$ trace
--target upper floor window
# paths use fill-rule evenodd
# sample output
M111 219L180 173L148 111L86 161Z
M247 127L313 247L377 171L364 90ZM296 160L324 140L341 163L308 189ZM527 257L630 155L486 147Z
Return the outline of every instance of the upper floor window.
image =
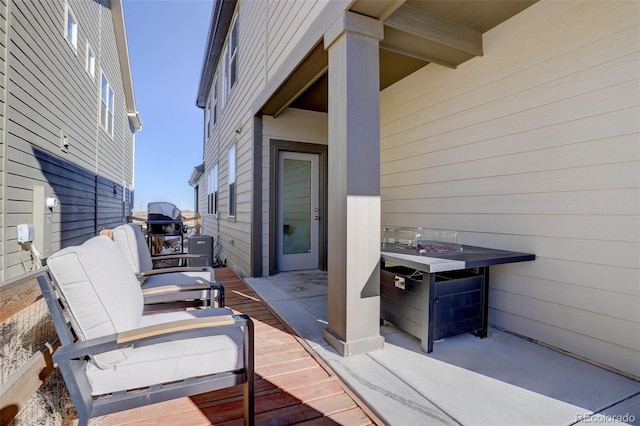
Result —
M228 173L229 184L228 189L229 190L228 197L228 215L233 218L236 214L236 146L234 143L229 150Z
M101 128L107 132L110 136L113 136L114 124L114 93L103 71L101 73L101 98L100 121Z
M237 80L238 68L238 19L236 18L233 23L229 38L223 54L222 60L221 103L221 107L225 107L229 95Z
M208 99L205 115L205 128L206 136L209 137L212 133L213 129L217 122L217 77L213 81L210 92L210 95Z
M238 40L238 20L236 19L233 24L229 46L229 92L233 88L236 82L237 78L237 62Z
M229 91L227 81L228 81L227 62L227 49L225 49L222 59L221 82L221 92L220 103L221 109L225 107L227 100Z
M86 71L91 77L93 79L95 75L95 71L96 59L95 54L89 43L87 41L86 48Z
M218 214L218 164L215 164L213 170L210 172L208 182L208 200L207 212L210 214Z
M211 101L211 123L212 127L216 125L217 121L217 107L218 89L217 78L215 78L213 83Z
M78 23L77 19L75 15L71 9L68 3L65 2L65 37L67 41L77 53L78 27Z
M205 134L207 138L208 138L211 132L210 132L211 108L211 101L210 99L207 103L205 110Z

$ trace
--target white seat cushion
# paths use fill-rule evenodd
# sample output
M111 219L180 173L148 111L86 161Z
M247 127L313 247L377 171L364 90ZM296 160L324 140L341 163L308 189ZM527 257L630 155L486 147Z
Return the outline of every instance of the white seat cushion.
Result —
M55 253L48 258L47 263L51 274L57 283L60 295L68 310L72 325L80 340L87 340L112 334L139 327L143 309L143 296L137 279L113 241L106 236L97 236L80 245L66 248ZM129 349L108 352L93 356L93 360L98 366L106 368L126 359Z
M90 362L86 370L92 389L92 395L99 395L128 389L132 389L194 377L238 369L244 367L243 334L239 328L223 328L211 330L216 334L192 339L175 341L133 348L127 359L108 369L101 368ZM151 325L190 318L232 314L231 310L224 308L175 312L144 316L141 322L141 326Z
M113 240L116 244L131 267L136 274L153 269L153 264L150 252L145 240L144 235L138 225L128 223L112 229Z
M153 269L152 259L142 231L137 225L129 223L116 227L113 231L113 239L135 273L139 274ZM207 284L214 281L214 273L212 268L210 271L176 272L170 272L152 275L145 278L142 288L148 289L171 285L184 286L182 285ZM179 300L207 299L209 295L208 291L186 292L157 294L144 297L146 304L169 302Z

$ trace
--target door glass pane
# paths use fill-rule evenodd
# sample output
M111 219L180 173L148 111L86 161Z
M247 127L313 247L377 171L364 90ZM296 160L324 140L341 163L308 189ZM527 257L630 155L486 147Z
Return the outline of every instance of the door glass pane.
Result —
M283 159L283 183L282 188L283 196L283 254L311 253L311 162L304 160Z

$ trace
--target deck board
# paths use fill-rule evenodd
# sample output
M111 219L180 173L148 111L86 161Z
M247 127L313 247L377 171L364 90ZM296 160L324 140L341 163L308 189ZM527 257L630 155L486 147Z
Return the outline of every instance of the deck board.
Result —
M337 375L327 366L312 355L312 351L303 340L293 334L269 309L249 286L229 268L216 269L216 280L225 286L226 306L237 312L251 316L255 325L255 352L256 424L285 426L298 424L310 426L333 425L340 424L354 426L378 424L368 408L351 393ZM208 425L229 426L242 425L243 406L242 385L230 388L142 407L101 417L94 420L96 425L159 425L184 426Z

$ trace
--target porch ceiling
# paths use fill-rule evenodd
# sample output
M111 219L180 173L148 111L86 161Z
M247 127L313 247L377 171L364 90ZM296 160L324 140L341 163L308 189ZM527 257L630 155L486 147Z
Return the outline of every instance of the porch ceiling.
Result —
M350 11L384 21L384 38L380 43L380 89L382 90L419 69L431 63L453 68L474 57L482 55L482 34L534 4L537 0L358 0L353 3ZM317 111L328 112L327 83L328 55L321 40L292 73L265 105L262 110L263 114L276 116L288 106Z

